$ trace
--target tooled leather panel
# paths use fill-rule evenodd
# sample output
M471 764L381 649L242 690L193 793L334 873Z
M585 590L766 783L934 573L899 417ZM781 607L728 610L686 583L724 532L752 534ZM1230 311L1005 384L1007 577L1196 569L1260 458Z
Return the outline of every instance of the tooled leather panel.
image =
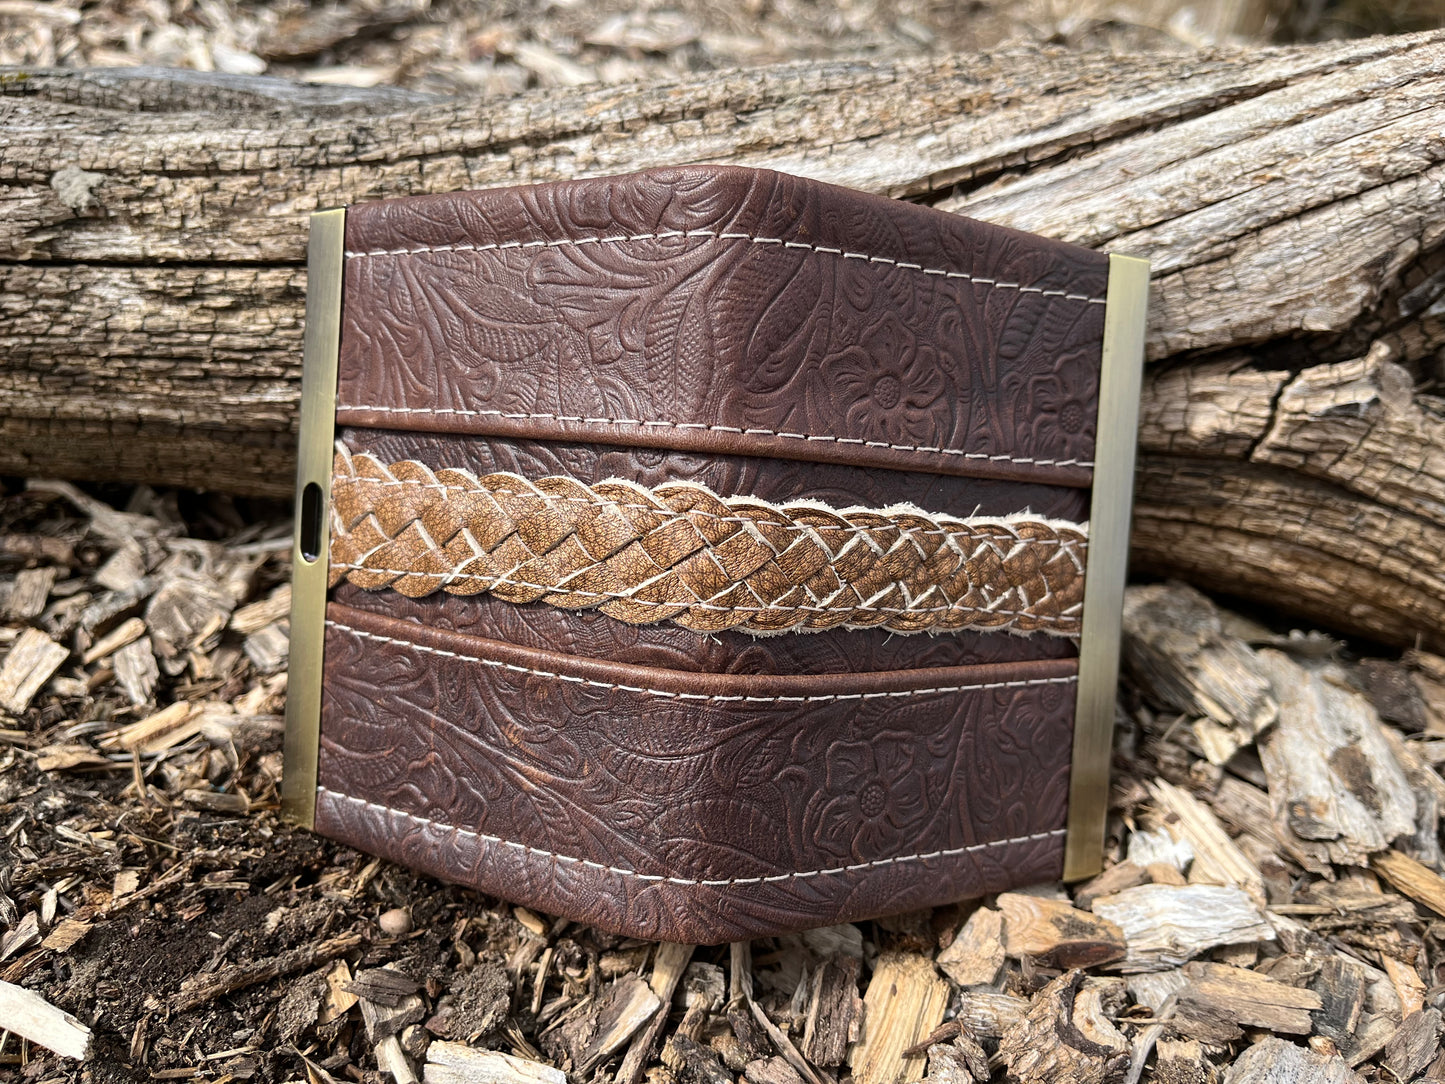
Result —
M709 636L672 626L634 627L587 612L566 612L538 604L514 605L486 597L433 596L414 600L390 591L372 593L341 583L331 596L345 604L440 628L486 636L524 646L565 651L593 658L695 671L750 673L841 673L1077 656L1077 645L1068 639L959 632L943 636L900 636L881 630L842 630L761 638L733 631ZM591 484L616 476L652 485L675 479L693 480L723 494L749 494L771 501L815 499L839 506L886 504L901 501L956 514L1002 515L1025 509L1047 517L1079 521L1088 518L1088 490L740 456L721 456L565 442L519 441L347 427L338 436L351 451L365 451L389 459L415 459L432 467L461 466L480 476L498 470L531 476L566 475Z
M1101 254L924 208L772 172L690 165L616 177L362 204L349 209L338 421L351 424L771 456L1075 485L1089 484L1107 268Z
M499 843L324 789L317 793L315 817L318 830L335 839L425 873L626 936L694 944L711 944L752 939L828 924L856 921L974 898L1016 886L1057 880L1062 870L1064 835L1059 831L997 847L925 861L891 871L875 869L731 888L645 881L608 869L597 869Z
M1070 660L873 674L740 678L624 667L429 629L332 604L328 609L319 781L319 829L487 891L639 936L718 941L934 903L1058 873L1069 767L1075 663Z

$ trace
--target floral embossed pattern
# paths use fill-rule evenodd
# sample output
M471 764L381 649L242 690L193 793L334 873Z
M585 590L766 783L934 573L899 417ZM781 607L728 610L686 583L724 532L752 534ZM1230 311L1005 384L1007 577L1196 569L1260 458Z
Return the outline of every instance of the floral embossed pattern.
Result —
M339 418L346 423L526 437L566 437L718 452L748 448L793 458L1087 484L1103 312L1106 257L998 228L764 171L681 167L627 178L549 185L544 199L533 189L510 189L362 205L349 214ZM1053 424L1039 426L1036 398L1045 384L1086 410L1053 411Z
M333 793L353 795L429 823L467 829L569 860L718 890L718 900L753 896L764 881L786 887L804 873L858 866L902 892L938 878L937 860L898 862L904 856L953 851L967 876L981 879L996 841L1044 838L1061 826L1068 767L1067 721L1039 706L1046 689L1072 690L1072 661L825 678L667 679L665 671L631 670L631 680L661 679L660 684L619 686L572 659L429 630L333 605L327 641L328 675L319 782ZM798 900L788 923L805 926L828 912ZM519 899L514 886L492 882L477 887ZM956 874L938 900L957 890ZM733 879L751 882L721 891Z
M688 480L722 497L882 508L903 501L958 518L1022 513L1083 523L1088 517L1108 265L1105 255L922 208L765 171L689 165L622 177L378 202L348 211L337 420L345 449L425 466L654 487ZM440 592L423 598L338 584L328 604L317 829L367 850L507 898L633 936L713 943L875 916L1058 877L1062 864L1078 649L1069 638L970 632L892 638L873 628L765 636L623 622L604 613Z

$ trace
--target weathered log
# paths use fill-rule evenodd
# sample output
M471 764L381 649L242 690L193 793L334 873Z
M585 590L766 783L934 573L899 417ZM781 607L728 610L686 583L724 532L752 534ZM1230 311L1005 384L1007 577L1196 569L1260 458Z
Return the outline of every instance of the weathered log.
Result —
M901 63L808 63L659 85L584 89L497 101L437 99L404 92L299 88L263 79L155 72L10 72L0 84L0 473L140 480L276 495L290 491L299 374L305 213L319 207L377 197L570 177L701 160L781 168L1153 260L1156 271L1148 351L1158 364L1146 393L1135 548L1140 571L1183 575L1212 589L1257 595L1319 623L1401 644L1445 646L1445 424L1440 401L1415 390L1440 376L1445 284L1444 148L1436 121L1445 98L1445 35L1431 34L1293 48L1127 57L1043 49Z

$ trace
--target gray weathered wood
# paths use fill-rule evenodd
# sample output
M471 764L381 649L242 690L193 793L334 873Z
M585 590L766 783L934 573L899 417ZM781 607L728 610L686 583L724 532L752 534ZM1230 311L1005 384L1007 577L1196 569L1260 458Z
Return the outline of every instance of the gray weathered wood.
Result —
M591 175L694 160L776 167L1094 246L1148 255L1156 267L1148 353L1160 362L1146 392L1134 556L1139 566L1242 592L1269 591L1272 602L1331 626L1403 644L1445 645L1445 569L1431 559L1445 540L1445 423L1436 400L1413 390L1437 375L1445 328L1434 304L1445 290L1445 219L1439 214L1445 157L1436 122L1445 97L1445 36L1430 34L1279 49L1136 57L1042 49L894 63L812 62L657 85L594 88L480 103L395 92L296 88L270 80L153 72L9 72L0 85L0 473L147 480L278 495L290 491L304 284L304 215L315 208L378 197Z

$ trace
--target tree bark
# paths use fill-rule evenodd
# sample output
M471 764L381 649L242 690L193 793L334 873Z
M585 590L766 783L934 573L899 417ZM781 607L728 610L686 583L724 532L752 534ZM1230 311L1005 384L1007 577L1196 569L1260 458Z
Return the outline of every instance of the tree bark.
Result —
M817 63L729 73L670 84L585 89L495 101L435 98L403 91L302 88L272 80L144 70L0 74L0 473L146 481L271 495L291 491L304 293L305 215L314 209L379 197L537 181L701 160L778 168L1152 260L1155 269L1134 545L1136 571L1183 576L1213 590L1250 596L1318 623L1391 643L1445 647L1445 401L1431 396L1445 373L1445 226L1445 33L1300 47L1124 57L1043 49L902 63Z

